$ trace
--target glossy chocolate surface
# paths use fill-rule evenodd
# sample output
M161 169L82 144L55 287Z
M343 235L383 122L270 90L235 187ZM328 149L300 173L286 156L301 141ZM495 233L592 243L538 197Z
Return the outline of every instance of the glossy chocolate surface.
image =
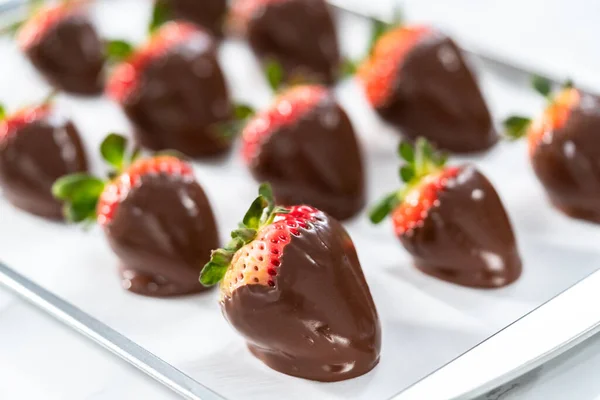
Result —
M105 58L103 44L94 28L85 16L77 13L69 16L48 29L40 39L26 49L26 54L33 64L53 86L60 90L79 95L98 95L102 93L103 87L103 80L102 71Z
M345 219L353 216L361 210L365 203L364 172L360 149L351 122L346 114L331 97L327 97L314 109L293 124L277 129L262 145L259 153L252 162L250 167L254 177L261 182L266 181L271 182L276 202L283 205L309 204L339 219Z
M230 298L225 298L222 303L224 314L229 321L246 339L252 353L270 367L285 374L320 381L336 381L353 378L366 373L375 367L379 360L381 341L381 329L376 309L364 276L352 241L340 223L324 214L319 214L321 220L310 224L310 229L300 228L300 237L294 237L284 249L281 266L275 279L275 286L247 285L234 290Z
M178 177L162 175L142 175L140 184L131 190L125 199L118 207L113 220L104 227L111 247L121 261L120 271L123 287L135 293L151 296L167 296L180 295L207 290L199 282L199 275L202 268L209 259L211 250L219 247L218 235L215 221L208 199L199 184L194 181L185 181Z
M424 37L407 55L399 70L393 93L384 106L376 109L384 119L401 129L403 134L412 140L422 135L439 148L457 153L482 151L496 143L497 137L488 108L476 81L464 60L460 50L450 38L437 32L433 32Z
M214 42L207 34L202 33L171 49L163 55L151 61L144 69L133 93L127 97L123 105L125 111L133 125L136 137L143 146L155 151L169 149L177 150L191 157L211 156L229 150L231 142L223 137L218 125L228 120L231 115L231 104L223 75L216 58Z
M567 214L573 217L600 223L600 98L581 92L581 100L572 110L564 126L557 130L546 133L532 155L532 163L537 176L544 186L550 199L555 206Z
M222 34L222 30L227 10L227 0L164 0L168 7L174 18L187 20L197 24L207 29L214 35L219 36Z
M413 257L416 267L430 275L460 285L485 288L502 287L515 281L521 274L522 266L511 224L501 201L491 183L472 166L465 166L459 173L438 196L439 206L433 206L424 220L422 227L417 227L410 233L408 232L400 237L401 242Z
M331 14L324 0L286 0L272 3L266 7L258 10L248 23L247 30L247 36L251 46L260 58L264 60L274 59L282 65L287 80L331 84L336 80L340 63L340 56L336 33Z
M19 128L4 139L0 139L0 187L4 196L15 206L28 212L45 218L59 220L63 220L62 204L53 197L51 190L53 183L62 176L74 173L87 171L87 161L80 137L75 127L70 121L59 118L52 114L44 118L37 120Z

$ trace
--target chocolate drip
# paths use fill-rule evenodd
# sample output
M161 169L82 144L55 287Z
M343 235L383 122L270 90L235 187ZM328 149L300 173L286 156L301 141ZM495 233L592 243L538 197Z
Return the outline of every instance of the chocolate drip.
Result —
M67 17L48 29L39 40L26 49L26 54L35 67L39 70L50 83L58 89L71 93L81 95L98 95L102 93L103 83L102 71L105 58L103 45L94 28L86 17L82 15L76 14Z
M579 103L572 109L568 119L563 127L547 134L540 142L532 155L532 163L536 174L544 186L553 204L568 215L577 218L600 223L600 143L597 138L600 131L600 98L580 92L582 97Z
M172 49L146 66L134 92L125 101L123 105L126 113L134 126L135 134L142 145L152 150L174 149L192 157L209 156L224 152L230 148L230 139L225 138L219 128L219 124L229 120L231 113L231 104L223 75L216 58L214 44L208 35L202 34Z
M222 36L222 29L227 9L227 0L165 0L174 18L188 20L201 26L210 31L213 35Z
M179 177L162 175L142 175L140 184L131 190L125 199L118 207L113 220L106 225L105 230L109 242L114 252L121 260L120 274L125 288L136 293L151 296L167 296L180 295L206 290L198 281L200 270L209 259L211 250L217 248L219 243L215 220L208 200L199 184L193 181L188 182Z
M285 79L289 81L316 82L331 84L336 80L340 63L340 57L336 33L331 14L327 6L323 0L290 0L279 2L275 2L257 11L248 23L247 32L248 39L252 48L262 60L274 59L282 65L285 75Z
M375 367L379 360L381 341L381 329L376 309L364 276L352 241L340 223L325 214L319 214L319 221L310 224L310 229L300 228L300 236L294 237L284 249L281 266L275 279L275 287L256 285L243 286L235 290L230 298L225 298L221 304L226 318L248 340L248 346L254 355L270 367L282 373L318 381L338 381L363 375Z
M487 106L475 79L465 62L460 50L452 40L446 36L436 32L426 36L408 53L399 70L392 95L385 105L377 109L383 118L400 128L403 134L412 139L422 136L432 142L439 148L457 153L483 151L497 142L497 136Z
M351 217L361 210L365 202L363 165L359 146L350 121L345 112L330 97L323 101L314 109L294 123L278 129L262 144L260 152L252 162L251 171L257 180L271 183L277 204L285 205L308 204L324 211L338 219L345 219Z
M522 267L510 221L498 195L489 181L472 166L462 167L457 177L449 182L447 187L438 194L439 206L432 206L423 222L423 226L414 228L412 233L408 232L400 237L401 242L413 257L417 268L429 275L460 285L485 288L501 287L510 284L520 276Z
M73 124L69 121L50 116L30 123L18 129L0 142L0 186L5 197L15 206L33 214L50 219L63 220L62 204L53 197L51 190L53 183L62 176L74 173L87 171L87 161L78 132Z

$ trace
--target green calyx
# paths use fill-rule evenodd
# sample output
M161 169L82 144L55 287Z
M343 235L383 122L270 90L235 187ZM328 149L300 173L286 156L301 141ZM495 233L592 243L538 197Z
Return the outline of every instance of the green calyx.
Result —
M434 147L425 138L418 138L415 143L414 146L407 142L401 142L398 148L398 153L400 157L404 162L399 169L399 174L402 181L405 184L403 188L388 194L371 208L369 215L370 220L375 224L377 224L384 220L397 206L401 204L407 193L420 183L423 178L431 174L442 170L447 161L447 154L435 151Z
M0 121L1 121L6 118L7 114L6 113L6 109L3 104L0 103Z
M255 114L255 110L250 106L246 104L235 104L233 112L233 118L227 121L218 123L214 125L214 128L219 138L220 138L229 142L238 135L251 117Z
M531 79L531 84L534 89L541 95L547 99L550 104L554 101L554 92L553 88L554 84L550 79L537 75L533 75ZM561 89L568 89L574 87L574 83L572 79L569 78L563 82L560 86Z
M270 59L265 62L264 68L265 76L269 85L273 92L277 92L281 88L284 78L284 71L282 65L277 61L273 59Z
M77 173L59 178L54 184L52 188L52 195L63 202L63 212L67 221L76 223L85 222L94 222L96 218L96 210L98 201L108 181L91 175L86 173ZM120 135L112 133L105 138L100 147L100 152L103 158L112 169L109 173L109 179L113 178L124 171L127 167L139 157L139 149L135 148L131 153L127 153L127 139Z
M157 30L165 23L172 19L171 12L166 1L162 0L156 0L152 12L150 23L148 29L150 34L154 33Z
M135 49L133 45L123 40L109 40L105 42L105 51L107 58L108 63L113 65L124 61L128 59L134 53Z
M403 20L404 20L402 12L399 6L395 5L394 14L392 21L390 23L382 21L378 19L372 19L372 32L369 47L368 54L372 54L373 51L376 45L379 40L384 34L392 29L403 25Z
M200 282L206 286L211 286L216 284L221 281L230 265L234 255L238 250L255 239L258 231L263 227L271 224L277 214L288 213L287 209L275 206L274 200L271 187L268 183L262 183L259 188L259 195L253 202L243 218L238 228L231 233L231 241L223 248L212 251L210 260L203 268L200 277Z

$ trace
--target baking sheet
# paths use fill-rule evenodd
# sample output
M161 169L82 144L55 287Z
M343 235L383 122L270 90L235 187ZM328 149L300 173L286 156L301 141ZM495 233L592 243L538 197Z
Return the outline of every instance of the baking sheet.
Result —
M137 296L121 290L116 272L117 258L110 252L100 228L85 232L77 227L51 223L16 210L0 197L0 258L12 267L86 311L217 392L230 399L387 399L594 270L600 259L600 229L594 225L568 219L549 207L528 163L525 143L502 143L483 156L459 159L474 162L492 181L503 200L515 228L525 268L521 279L507 288L489 291L463 288L435 280L416 271L392 233L389 223L374 228L363 214L345 224L353 238L382 321L383 341L381 364L365 376L349 381L325 384L289 377L271 370L249 355L242 338L222 318L215 292L174 299L155 299ZM397 134L375 117L355 82L346 80L336 87L336 95L351 117L365 150L369 203L398 185L396 156ZM195 170L215 210L223 242L255 196L256 187L240 158L236 148L228 158L215 162L195 162ZM81 132L96 172L103 171L97 156L97 145L108 131L130 133L130 127L117 105L106 99L82 99L61 95L56 101L66 115L71 116ZM536 113L544 103L526 87L526 77L509 70L473 60L490 106L498 120L511 112ZM266 107L272 99L255 59L242 41L225 41L219 53L234 99ZM49 90L8 39L0 39L0 100L12 109L43 97ZM94 3L93 12L101 33L110 38L124 38L138 43L144 40L150 2L126 0ZM344 53L357 57L365 50L369 35L369 24L357 17L339 13L338 22Z

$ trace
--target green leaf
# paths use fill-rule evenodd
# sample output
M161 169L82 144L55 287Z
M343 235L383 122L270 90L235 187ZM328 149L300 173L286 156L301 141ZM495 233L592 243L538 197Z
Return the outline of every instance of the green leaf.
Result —
M105 51L107 55L109 62L114 63L122 62L128 58L132 55L134 51L134 47L129 43L122 40L111 40L106 42L105 47Z
M26 21L24 20L20 20L8 25L9 26L3 27L0 31L0 35L2 35L15 36L16 34Z
M6 116L6 111L3 105L1 103L0 106L0 121L4 119Z
M284 77L283 69L280 63L275 60L268 60L265 66L265 71L267 80L269 84L273 91L278 91L283 81L283 75Z
M569 89L574 87L574 81L572 79L568 78L564 83L563 81L562 88L565 89Z
M231 236L233 239L238 238L240 238L244 243L248 243L253 240L256 236L257 231L256 230L256 229L245 228L242 228L232 231Z
M91 198L75 203L66 203L63 207L63 213L65 218L68 222L77 223L88 221L94 221L96 217L96 210L97 206L98 198Z
M268 204L266 200L263 196L259 195L253 202L245 215L243 219L243 223L245 227L252 229L258 229L260 224L261 217L263 213L264 208L268 206Z
M414 153L414 148L412 144L408 142L404 141L401 141L398 148L398 153L402 159L409 163L413 163L415 158Z
M369 212L369 217L372 223L377 224L381 222L386 216L390 214L393 210L400 202L399 196L397 192L394 192L389 194L374 206L373 206Z
M141 147L138 145L136 145L133 150L129 158L129 164L131 164L140 158L141 154Z
M52 195L58 199L72 202L79 199L84 199L96 197L99 197L103 190L104 190L105 182L100 179L85 173L77 173L59 178L52 186Z
M158 28L171 19L171 14L170 10L166 1L162 0L157 0L155 2L149 26L149 32L154 33Z
M245 104L236 104L234 108L234 116L236 120L240 121L244 121L251 117L255 114L255 110L250 106Z
M205 286L212 286L216 284L222 280L230 264L225 264L217 262L211 260L204 266L201 272L200 278L200 282Z
M552 82L549 80L543 77L536 75L535 74L532 78L532 85L536 91L545 97L549 97L552 91Z
M125 162L125 155L127 148L127 144L128 140L122 135L111 133L102 141L100 148L100 152L104 160L118 171L123 169Z
M503 125L505 129L505 136L511 140L515 140L524 137L526 134L531 121L529 118L521 116L512 116L503 121Z
M372 53L378 41L391 27L391 25L379 20L374 19L372 22L372 31L370 43L369 48L369 54L373 54Z
M234 253L225 249L216 249L218 250L213 250L211 253L211 261L215 263L221 264L225 264L226 265L230 263L234 254Z
M358 63L355 61L348 58L344 58L340 66L340 75L341 79L353 76L357 73L358 67Z
M442 167L446 165L448 158L448 153L441 152L436 154L433 160L434 164L438 167Z
M400 169L400 175L403 182L407 183L411 181L415 176L415 170L413 166L411 165L402 165Z

